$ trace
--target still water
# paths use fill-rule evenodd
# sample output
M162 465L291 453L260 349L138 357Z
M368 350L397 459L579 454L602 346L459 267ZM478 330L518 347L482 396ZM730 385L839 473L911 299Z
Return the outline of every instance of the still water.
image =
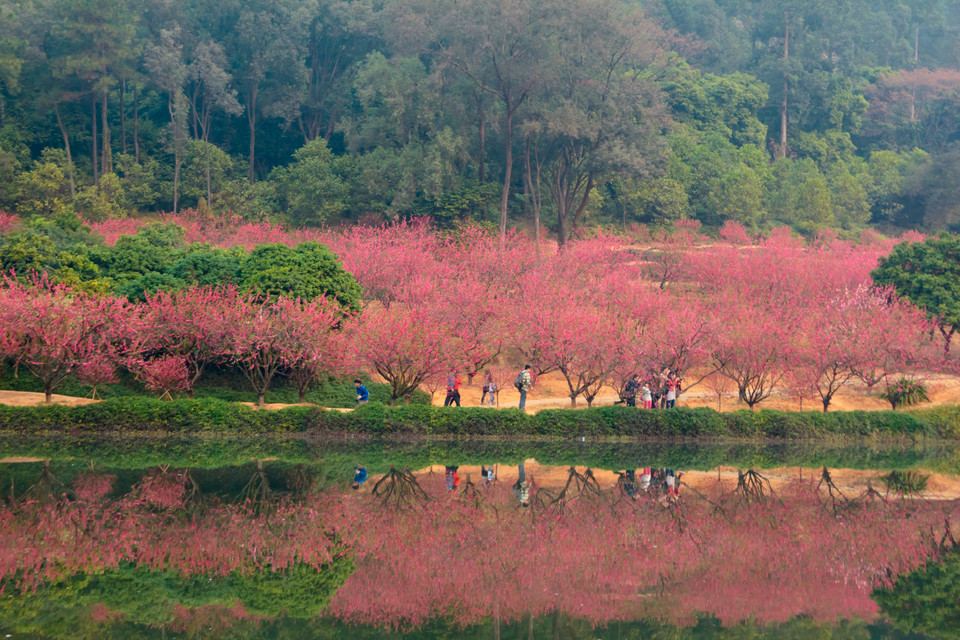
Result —
M475 441L322 440L271 438L108 438L74 439L0 437L0 486L5 497L0 515L0 638L806 638L957 638L960 631L960 449L950 445L870 446Z

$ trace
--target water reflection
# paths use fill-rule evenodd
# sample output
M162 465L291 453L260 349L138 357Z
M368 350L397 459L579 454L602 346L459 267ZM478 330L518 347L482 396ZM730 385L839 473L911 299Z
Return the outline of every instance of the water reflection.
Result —
M944 594L957 593L955 573L923 570L894 582L932 560L952 561L960 516L956 476L928 473L922 493L905 495L889 488L882 472L798 468L685 470L649 465L612 469L516 462L368 469L358 460L330 473L324 465L261 458L241 466L212 470L162 465L131 469L46 461L0 465L0 479L9 489L0 517L0 629L59 637L183 637L377 637L395 632L433 637L531 637L651 637L682 629L734 629L745 620L781 630L833 624L844 618L857 633L880 622L877 600L914 630L930 629L928 620L910 620L910 613L939 597L946 619L960 611L942 606ZM369 474L356 491L349 488L362 467ZM938 587L925 593L922 586L936 578ZM874 637L890 629L872 626Z

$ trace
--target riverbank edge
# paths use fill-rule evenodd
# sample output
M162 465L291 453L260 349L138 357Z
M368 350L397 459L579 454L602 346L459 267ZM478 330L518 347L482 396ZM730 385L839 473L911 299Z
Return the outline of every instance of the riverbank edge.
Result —
M928 439L960 440L960 406L945 406L904 411L787 412L761 409L721 413L709 408L678 408L666 410L646 410L618 405L575 410L550 408L531 415L517 409L449 408L424 405L390 406L372 402L349 412L312 406L296 406L275 410L257 410L242 404L210 399L180 399L169 401L141 398L118 398L81 406L48 405L25 407L0 405L0 432L156 432L185 434L207 432L250 434L276 433L331 434L364 434L372 436L447 436L595 438L672 438L719 442L745 440L859 439L909 440Z

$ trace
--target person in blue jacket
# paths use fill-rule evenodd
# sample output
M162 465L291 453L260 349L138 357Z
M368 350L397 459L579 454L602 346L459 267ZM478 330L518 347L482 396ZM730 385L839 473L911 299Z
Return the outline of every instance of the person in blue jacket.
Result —
M356 400L358 404L362 404L368 402L369 398L369 393L366 387L362 383L361 379L357 378L355 381L357 396Z
M367 471L365 467L357 466L355 469L355 475L353 480L352 487L354 490L358 490L363 483L367 480L368 476Z

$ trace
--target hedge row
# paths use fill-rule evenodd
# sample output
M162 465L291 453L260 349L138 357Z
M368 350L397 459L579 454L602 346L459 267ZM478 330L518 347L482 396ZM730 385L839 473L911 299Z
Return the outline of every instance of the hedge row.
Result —
M43 430L100 432L127 431L276 433L362 433L374 435L451 435L496 436L735 438L805 439L827 436L856 437L960 439L960 407L944 407L906 412L783 412L763 410L720 413L708 408L660 410L653 411L617 406L577 410L545 410L531 416L516 409L464 408L444 408L422 405L391 407L372 402L348 413L312 407L292 407L275 411L258 411L242 405L212 399L182 399L166 402L143 398L117 398L90 405L71 407L59 405L27 407L0 406L0 431L30 431Z

